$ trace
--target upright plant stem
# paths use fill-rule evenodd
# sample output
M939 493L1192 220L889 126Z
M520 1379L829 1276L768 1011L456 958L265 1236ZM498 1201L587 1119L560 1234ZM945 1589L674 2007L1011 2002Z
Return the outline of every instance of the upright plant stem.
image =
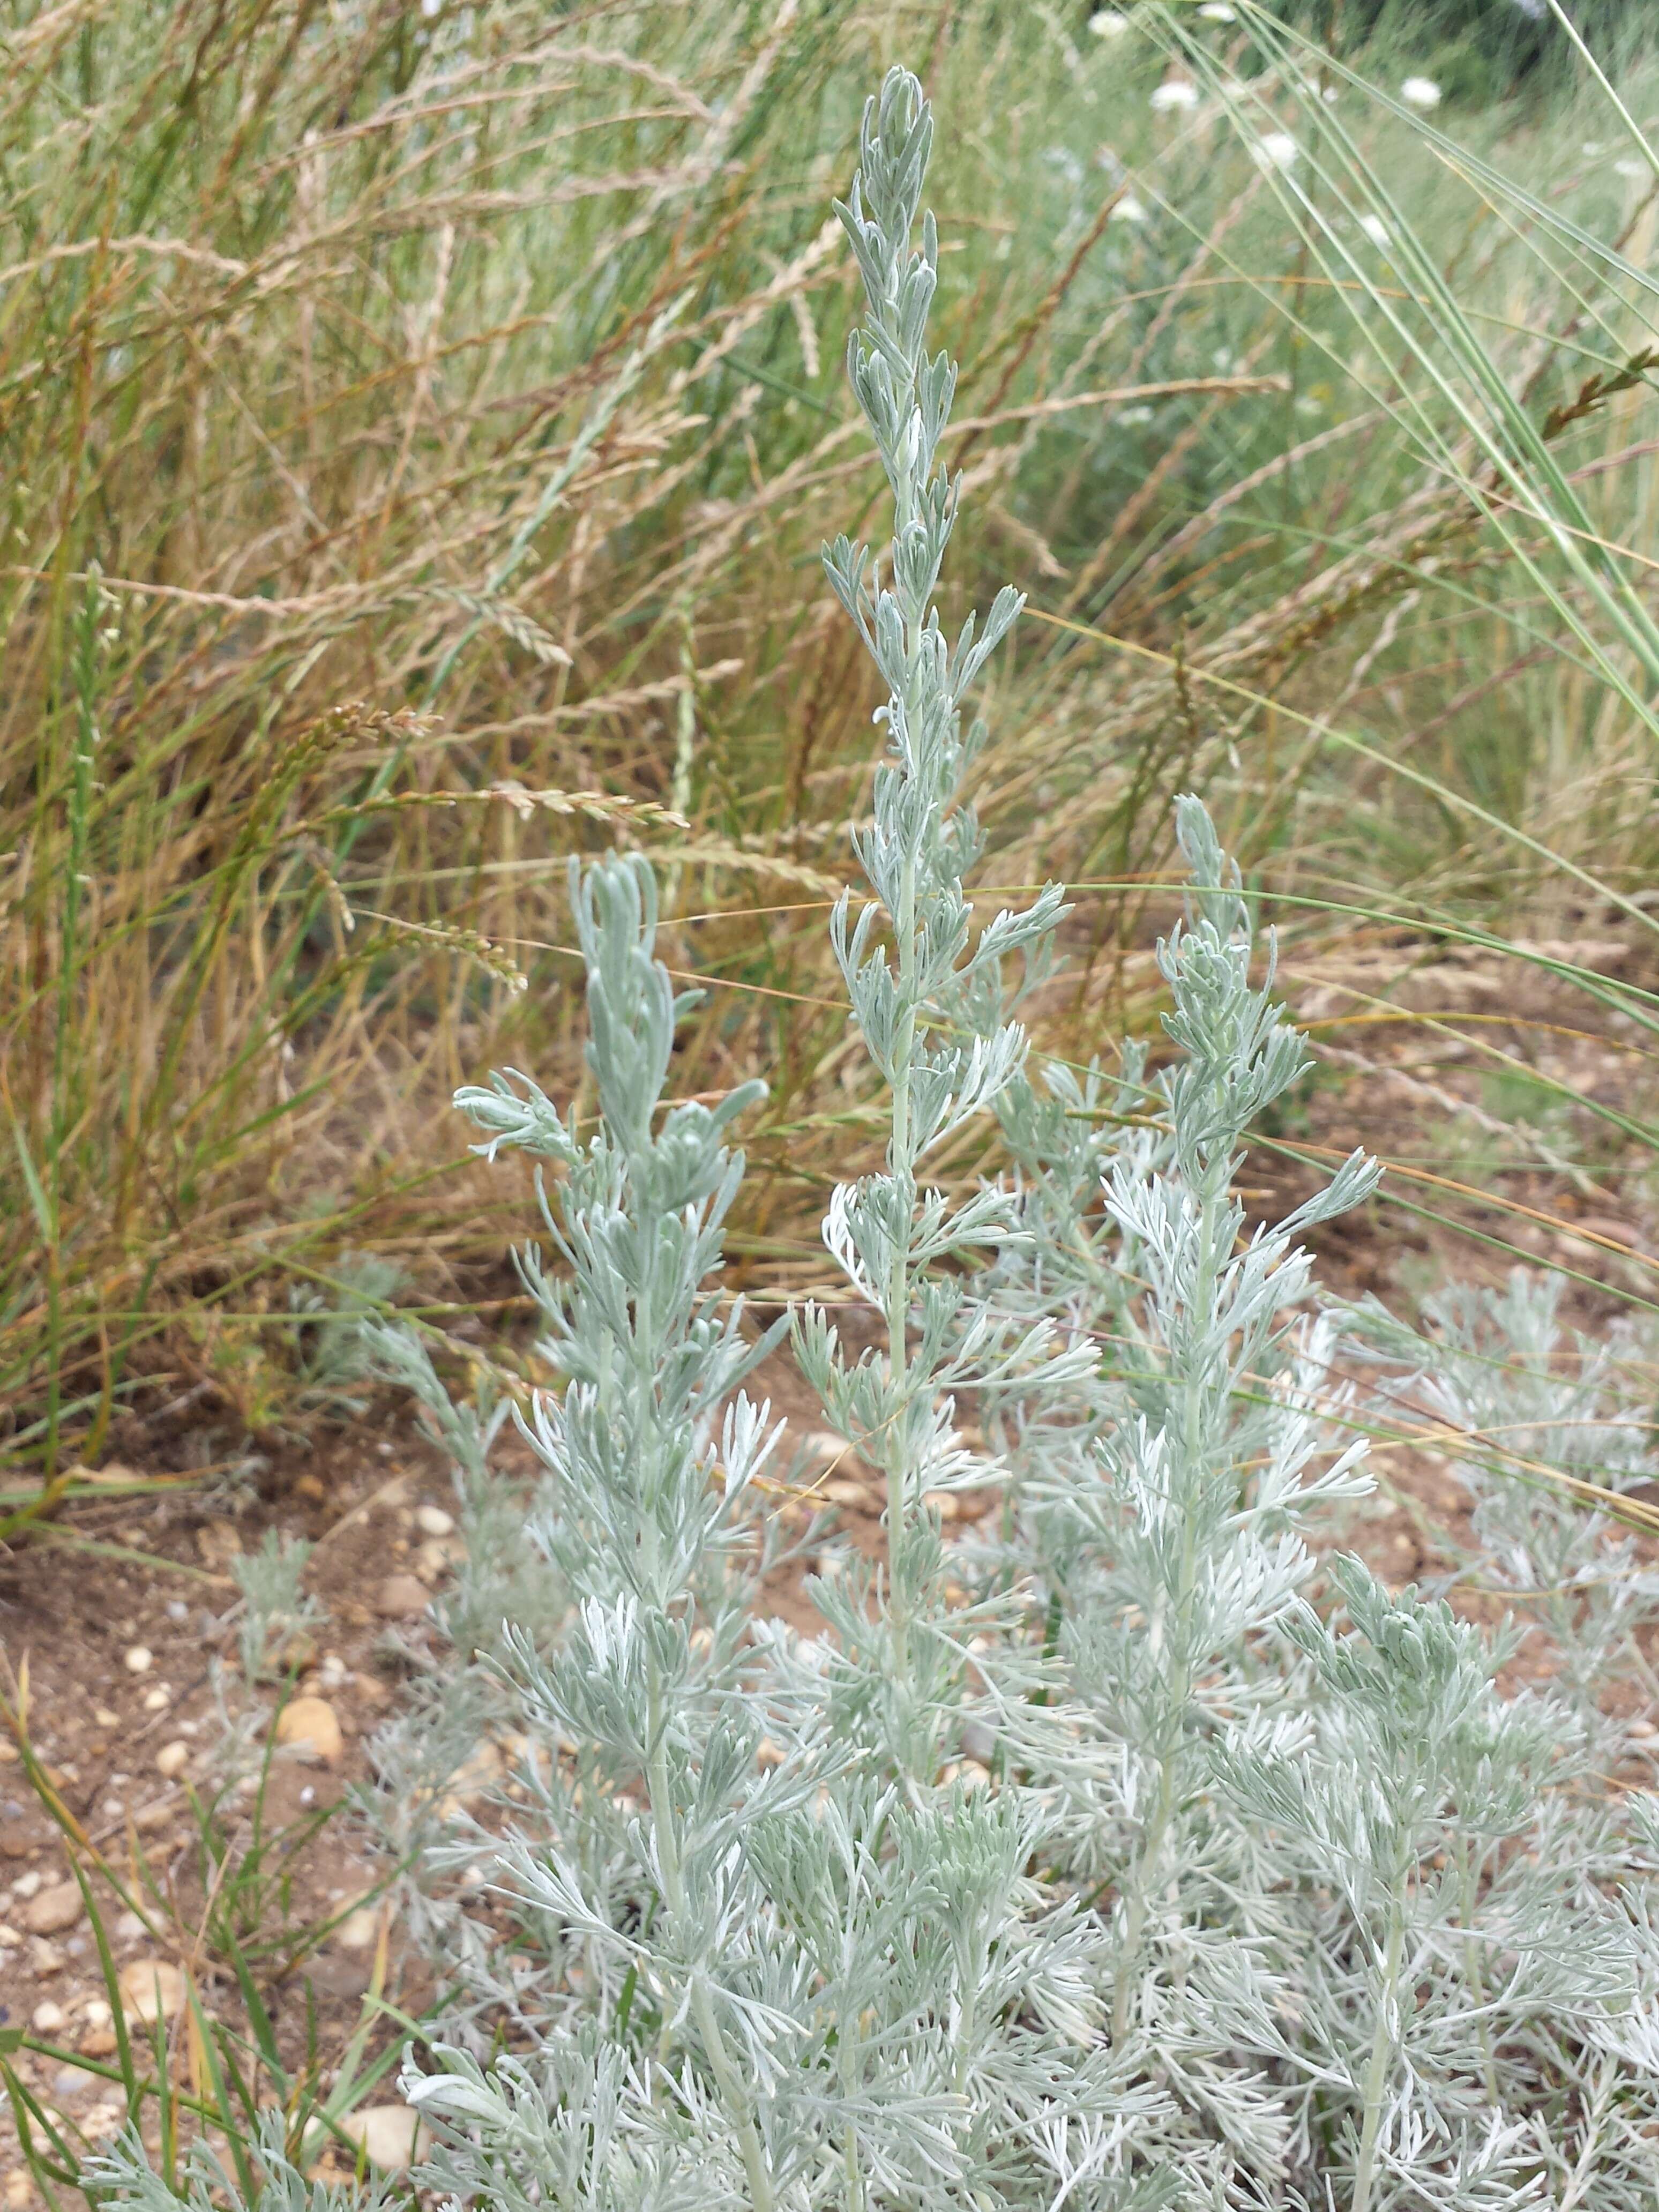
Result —
M1149 1899L1174 1812L1186 1707L1191 1693L1192 1663L1190 1609L1198 1577L1195 1533L1189 1516L1183 1524L1180 1568L1165 1629L1176 1639L1178 1654L1170 1690L1169 1727L1159 1758L1157 1794L1134 1872L1126 1919L1124 1941L1114 1985L1113 2038L1120 2045L1127 2034L1133 1984L1149 1912ZM1200 1215L1198 1273L1192 1311L1200 1315L1210 1310L1219 1259L1216 1250L1219 1216L1226 1199L1227 1183L1212 1166L1206 1170ZM1197 1463L1201 1453L1203 1372L1195 1361L1182 1385L1181 1448Z
M908 1665L908 1594L903 1587L903 1542L908 1482L908 1228L914 1206L914 1164L910 1156L911 1061L915 1042L916 1020L914 1004L906 1011L899 1028L892 1091L891 1170L901 1197L904 1234L896 1240L887 1286L885 1319L896 1410L888 1440L888 1548L890 1615L895 1656L901 1679ZM906 991L913 965L915 889L915 865L908 860L903 873L899 914L896 919L901 991Z
M732 2058L702 1972L693 1969L692 2008L707 2057L727 2112L733 2116L734 2129L749 2181L754 2212L774 2212L775 2193L765 2154L754 2123L750 2100ZM649 1752L647 1779L665 1896L677 1920L684 1924L687 1902L683 1878L676 1809L667 1765L662 1688L654 1656L649 1662L647 1705Z
M1369 2212L1383 2101L1395 2049L1393 2021L1405 1930L1405 1917L1400 1882L1391 1891L1389 1923L1381 1982L1376 1998L1375 2029L1364 2087L1362 2131L1357 2159L1351 2212Z

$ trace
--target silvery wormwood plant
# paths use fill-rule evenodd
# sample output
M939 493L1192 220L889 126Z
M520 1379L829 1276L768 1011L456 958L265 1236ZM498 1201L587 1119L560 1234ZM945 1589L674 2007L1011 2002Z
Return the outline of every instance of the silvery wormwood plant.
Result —
M864 263L872 313L853 352L854 376L896 492L895 589L866 582L867 556L838 544L828 563L891 686L873 827L860 844L876 897L854 921L844 901L834 927L856 1016L894 1101L886 1171L836 1192L824 1232L854 1290L889 1326L884 1346L849 1361L823 1315L804 1316L797 1344L835 1421L888 1477L888 1561L873 1578L848 1570L817 1589L832 1635L801 1642L753 1620L754 1574L734 1565L768 1423L732 1392L752 1350L704 1288L737 1170L709 1152L690 1181L642 1171L675 1127L653 1133L674 1012L651 950L641 870L617 862L587 877L580 896L602 1128L586 1149L544 1101L503 1085L465 1102L490 1134L561 1158L564 1285L530 1268L570 1380L561 1404L543 1401L529 1431L561 1492L535 1528L571 1591L572 1617L558 1650L544 1656L521 1632L507 1639L525 1711L556 1756L536 1780L544 1829L497 1851L496 1875L553 1970L534 2001L570 2031L543 2044L539 2069L467 2066L410 2087L428 2116L477 2121L491 2191L527 2191L556 2161L572 2196L787 2203L1048 2199L1076 2130L1103 2168L1157 2093L1116 2080L1097 2029L1097 1922L1035 1880L1048 1800L1011 1777L994 1792L941 1781L971 1725L989 1723L1014 1759L1052 1768L1078 1750L1034 1695L1054 1674L1024 1637L1024 1606L1004 1595L964 1606L948 1589L943 1540L924 1494L988 1472L953 1437L951 1391L995 1377L1037 1388L1084 1363L1048 1358L1046 1322L1005 1326L940 1265L1016 1233L1007 1194L987 1189L956 1208L920 1182L923 1158L993 1102L1021 1066L1025 1041L1006 1017L1005 961L1039 955L1060 901L992 923L973 946L962 876L978 844L970 814L948 807L977 732L959 736L959 701L1016 610L1009 598L947 653L931 603L954 500L933 454L949 410L951 367L921 353L936 246L910 250L931 124L911 80L895 76L866 126L862 183L843 215ZM698 1431L726 1401L718 1451L701 1449ZM604 1231L591 1217L596 1161L605 1163ZM457 2180L476 2191L485 2175L453 2147ZM699 1122L713 1137L744 1097ZM589 2125L596 2098L615 2126Z
M1068 1698L1115 1753L1113 1771L1078 1807L1067 1875L1110 1908L1112 2043L1175 2100L1161 2146L1225 2201L1375 2206L1648 2203L1655 2182L1658 1963L1648 1911L1655 1829L1651 1753L1633 1760L1630 1719L1652 1675L1638 1633L1652 1619L1651 1576L1569 1498L1524 1491L1468 1459L1481 1577L1534 1602L1562 1680L1549 1698L1498 1692L1522 1632L1487 1638L1439 1601L1386 1591L1356 1559L1317 1571L1306 1541L1313 1516L1365 1488L1358 1446L1332 1452L1330 1431L1361 1418L1354 1390L1335 1382L1333 1316L1308 1311L1309 1262L1296 1237L1370 1188L1374 1171L1358 1158L1287 1220L1249 1232L1232 1184L1247 1126L1306 1066L1306 1048L1251 974L1249 915L1201 808L1182 801L1177 822L1194 880L1188 923L1158 950L1182 1056L1152 1078L1132 1058L1116 1085L1063 1069L1012 1088L1002 1111L1023 1218L1043 1233L1006 1247L983 1291L1101 1341L1103 1358L1081 1389L993 1412L990 1430L1012 1474L1004 1528L985 1548L987 1569L1030 1576L1066 1665ZM1432 1343L1372 1312L1356 1316L1443 1421L1504 1436L1537 1464L1577 1464L1622 1487L1644 1463L1638 1425L1608 1405L1604 1361L1559 1374L1551 1291L1515 1285L1504 1297L1449 1293L1434 1304Z
M413 1337L377 1328L376 1358L410 1388L455 1464L469 1559L441 1622L453 1641L381 1745L383 1831L416 1861L404 1909L459 1997L444 2043L404 2087L440 2138L423 2179L456 2201L498 2208L1017 2208L1653 2209L1659 2108L1659 1960L1644 1887L1659 1862L1652 1799L1604 1786L1588 1707L1499 1686L1510 1649L1417 1591L1390 1595L1356 1559L1317 1565L1316 1523L1364 1488L1330 1320L1311 1312L1303 1232L1371 1187L1362 1160L1283 1223L1249 1230L1234 1183L1249 1122L1300 1074L1306 1048L1254 973L1249 908L1195 800L1178 812L1192 882L1187 920L1158 950L1171 1003L1168 1065L1031 1073L1014 1002L1043 972L1063 904L1056 890L975 931L964 880L981 842L962 790L977 740L963 697L1018 610L1010 594L948 646L933 605L957 491L939 459L954 371L924 347L937 242L920 205L932 124L915 80L896 70L865 117L860 179L842 211L869 300L849 366L896 508L886 561L838 541L826 564L888 687L872 820L857 848L872 896L837 908L833 939L860 1032L892 1103L883 1169L835 1192L824 1239L876 1340L852 1352L825 1310L799 1316L794 1348L836 1427L886 1480L885 1557L874 1567L845 1553L812 1584L824 1632L802 1638L764 1615L779 1428L743 1387L778 1334L752 1338L720 1290L720 1233L743 1169L727 1139L753 1085L714 1105L667 1099L678 1002L655 951L655 889L643 861L617 856L573 873L599 1118L591 1129L520 1076L461 1094L489 1152L519 1146L552 1165L542 1214L558 1266L522 1257L562 1385L515 1417L541 1470L528 1502L495 1468L501 1404L453 1404ZM997 1113L1012 1170L958 1199L928 1183L974 1120ZM930 1499L958 1482L1002 1490L994 1530L949 1541ZM115 2153L113 2193L146 2204L136 2140ZM518 1767L493 1787L479 1752L501 1745Z

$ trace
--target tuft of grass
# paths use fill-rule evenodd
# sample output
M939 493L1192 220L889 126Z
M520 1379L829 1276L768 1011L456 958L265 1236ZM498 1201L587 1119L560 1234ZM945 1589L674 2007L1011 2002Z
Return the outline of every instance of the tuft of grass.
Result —
M402 1869L391 1865L371 1892L334 1913L308 1919L294 1909L308 1864L343 1800L279 1823L270 1808L270 1745L242 1790L232 1782L205 1794L189 1789L195 1876L182 1887L200 1902L186 1911L175 1869L161 1881L132 1829L125 1833L125 1867L75 1819L32 1747L27 1666L0 1698L0 1721L16 1743L24 1780L58 1830L83 1900L115 2043L108 2058L88 2056L21 2026L0 2028L0 2080L30 2178L51 2212L58 2212L70 2191L98 2198L97 2163L105 2143L42 2094L26 2061L73 2066L122 2093L125 2130L146 2150L161 2188L181 2203L193 2203L198 2148L212 2145L251 2203L258 2201L270 2155L308 2169L330 2144L339 2146L348 2169L362 2167L362 2150L344 2124L386 2081L411 2042L423 2042L422 2021L404 2015L386 1996L388 1923L384 1919L356 2022L343 2040L323 2038L304 1967L352 1909L386 1893ZM182 2001L161 1990L147 2022L118 1973L109 1918L118 1910L143 1920L167 1973L181 1977ZM278 2010L298 1996L304 2004L303 2033L279 2033Z

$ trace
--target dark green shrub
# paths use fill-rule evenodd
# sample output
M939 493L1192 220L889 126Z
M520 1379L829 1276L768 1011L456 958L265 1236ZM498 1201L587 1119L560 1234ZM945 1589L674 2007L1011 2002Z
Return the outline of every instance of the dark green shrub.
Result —
M1478 98L1506 91L1527 77L1565 65L1572 55L1571 42L1547 0L1275 0L1275 11L1286 21L1328 43L1344 60L1355 61L1366 49L1388 45L1416 60L1434 62L1449 98ZM1575 26L1604 65L1614 63L1654 22L1653 11L1640 0L1570 0L1569 10Z

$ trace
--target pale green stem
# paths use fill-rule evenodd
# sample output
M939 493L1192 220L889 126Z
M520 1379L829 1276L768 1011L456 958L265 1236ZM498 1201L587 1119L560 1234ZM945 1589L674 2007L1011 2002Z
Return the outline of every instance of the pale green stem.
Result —
M957 2055L954 2075L954 2085L958 2096L965 2091L968 2061L975 2026L975 1997L981 1978L977 1974L963 1976L957 2034Z
M1196 1584L1196 1553L1191 1519L1184 1520L1180 1566L1170 1612L1171 1632L1178 1640L1178 1656L1170 1686L1171 1707L1176 1716L1176 1730L1160 1758L1157 1796L1132 1881L1123 1947L1115 1979L1112 2040L1120 2045L1127 2034L1134 1980L1149 1911L1150 1896L1174 1814L1181 1749L1180 1729L1191 1692L1191 1639L1187 1615ZM1215 1251L1218 1208L1226 1192L1212 1173L1201 1196L1198 1278L1194 1291L1194 1311L1207 1311L1218 1263ZM1200 1445L1203 1375L1194 1371L1185 1380L1179 1449L1195 1458Z
M891 1170L901 1198L906 1234L895 1244L884 1300L894 1409L887 1442L890 1607L896 1677L902 1683L907 1674L908 1599L899 1566L904 1528L908 1448L908 1228L914 1205L914 1164L910 1158L911 1063L917 1025L913 1005L902 1018L896 1042L892 1097ZM900 911L895 918L901 994L908 992L915 930L915 870L914 860L907 860L901 885Z
M855 2106L858 2084L857 2061L859 2039L854 2031L855 2024L842 2017L838 2040L839 2070L843 2102L849 2117ZM866 2199L863 2179L860 2166L857 2134L850 2117L845 2122L843 2160L846 2185L846 2212L863 2212Z
M753 2212L773 2212L775 2197L769 2172L743 2081L732 2059L702 1972L694 1968L691 2004L711 2069L735 2133L749 2181ZM653 1658L647 1677L648 1789L665 1899L677 1921L684 1923L686 1904L680 1860L676 1813L668 1772L660 1683Z
M1392 1891L1381 1985L1377 1992L1376 2025L1364 2088L1362 2130L1356 2166L1351 2212L1369 2212L1383 2101L1395 2049L1389 2019L1395 2008L1405 1931L1402 1874Z
M1455 1848L1460 1885L1462 1914L1468 1931L1464 1940L1465 1967L1479 2020L1483 2057L1483 2076L1488 2098L1494 2111L1501 2105L1490 2022L1486 2014L1486 1997L1479 1941L1473 1929L1477 1887L1477 1873L1467 1838L1458 1837Z
M1157 1796L1133 1875L1123 1945L1115 1979L1113 2013L1113 2044L1120 2046L1127 2033L1136 1971L1149 1911L1150 1896L1173 1816L1179 1760L1179 1743L1168 1747L1160 1759ZM1189 1537L1183 1545L1182 1572L1176 1595L1177 1617L1189 1599L1196 1567ZM1183 1709L1190 1692L1190 1666L1183 1657L1173 1688L1175 1705Z

